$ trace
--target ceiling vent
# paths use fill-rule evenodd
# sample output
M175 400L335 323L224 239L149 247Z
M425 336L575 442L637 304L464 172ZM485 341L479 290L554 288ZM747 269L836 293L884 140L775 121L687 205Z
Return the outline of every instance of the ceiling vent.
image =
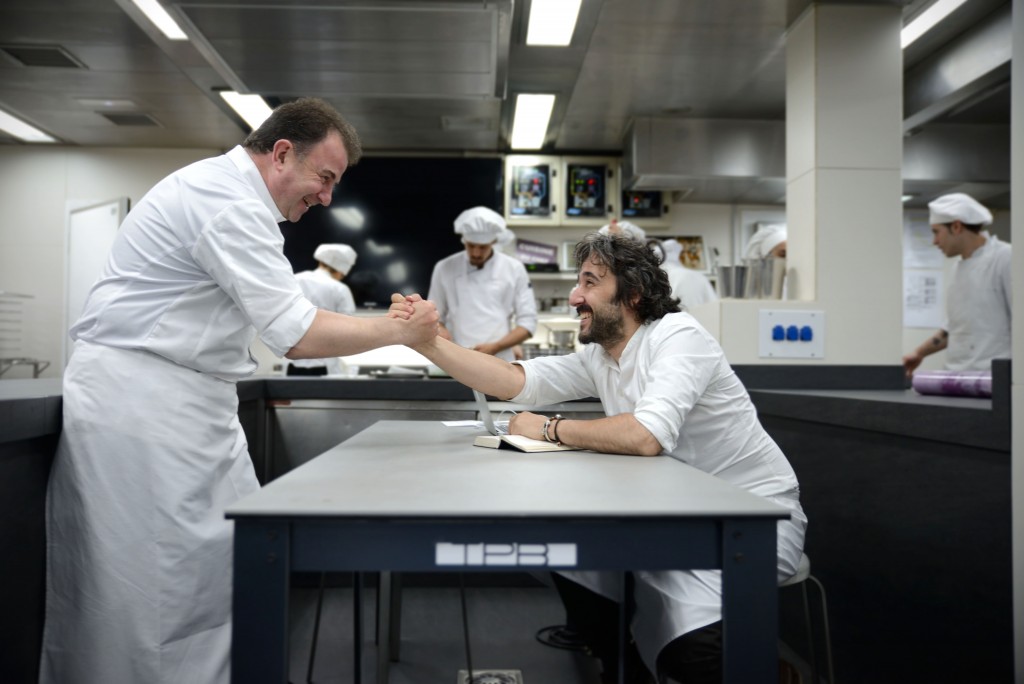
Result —
M494 121L490 117L468 116L445 115L441 117L441 129L447 131L469 131L484 132L494 130Z
M147 114L139 113L115 112L96 112L110 121L115 125L120 126L133 126L160 127L160 123Z
M31 67L52 67L86 69L87 67L63 48L58 46L26 45L0 45L0 50L20 65Z

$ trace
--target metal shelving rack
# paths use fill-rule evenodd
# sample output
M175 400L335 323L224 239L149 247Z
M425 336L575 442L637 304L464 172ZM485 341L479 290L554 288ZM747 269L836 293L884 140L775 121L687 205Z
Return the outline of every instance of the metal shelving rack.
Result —
M16 366L24 365L33 367L33 378L38 378L51 362L26 356L23 349L24 313L26 303L33 298L32 296L0 290L0 379L9 370Z

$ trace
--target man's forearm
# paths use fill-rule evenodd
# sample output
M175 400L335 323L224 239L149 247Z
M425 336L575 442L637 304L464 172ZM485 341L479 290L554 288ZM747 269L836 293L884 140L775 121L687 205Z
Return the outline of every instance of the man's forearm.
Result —
M620 414L604 418L585 420L563 419L550 422L547 437L570 446L606 453L614 453L650 456L661 454L662 447L655 437L631 414ZM552 417L529 413L523 413L515 416L511 422L512 432L536 439L546 439L542 431L544 420Z
M414 350L422 354L461 383L485 393L503 399L508 399L520 394L525 383L525 373L521 367L487 354L465 348L438 337L425 344L413 346Z
M430 313L420 312L409 321L386 317L356 317L339 314L318 308L313 323L302 338L285 356L290 359L325 358L350 355L387 345L413 343L433 336L436 332L436 312ZM433 317L433 324L423 319L424 315Z
M498 351L503 351L523 342L530 338L532 334L529 330L521 326L517 326L504 336L494 343L498 347Z
M940 329L932 336L918 347L914 352L922 358L929 355L946 349L948 342L948 332Z

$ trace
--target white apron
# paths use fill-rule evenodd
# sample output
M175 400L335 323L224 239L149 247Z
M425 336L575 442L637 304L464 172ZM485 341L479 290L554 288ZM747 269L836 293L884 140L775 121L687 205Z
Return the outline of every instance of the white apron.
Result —
M64 426L47 493L47 594L40 682L44 684L133 684L228 683L230 676L230 628L233 524L224 519L224 507L259 488L237 416L236 385L186 368L146 352L124 350L78 341L64 377Z
M450 302L454 341L462 347L472 348L478 344L499 340L511 330L509 312L514 310L514 290L511 283L493 278L487 269L473 269L467 273L459 274L455 280L456 301ZM512 349L506 349L495 356L511 362L515 358Z
M721 620L722 575L720 570L690 570L686 571L635 571L634 596L635 610L630 627L639 652L649 671L655 674L657 657L663 648L679 636ZM765 498L794 512L793 519L780 521L777 525L777 578L780 583L796 573L802 553L806 524L796 497L784 496L770 496ZM621 602L621 573L594 571L573 571L560 574L607 598Z

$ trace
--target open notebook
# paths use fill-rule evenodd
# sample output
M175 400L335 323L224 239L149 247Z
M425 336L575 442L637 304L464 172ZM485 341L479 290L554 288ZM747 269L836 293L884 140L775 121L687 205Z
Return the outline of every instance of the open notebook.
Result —
M481 447L515 449L526 452L538 452L570 450L575 450L571 447L529 438L524 436L507 434L508 430L508 421L495 421L483 393L473 390L481 420L490 434L476 437L473 445Z

